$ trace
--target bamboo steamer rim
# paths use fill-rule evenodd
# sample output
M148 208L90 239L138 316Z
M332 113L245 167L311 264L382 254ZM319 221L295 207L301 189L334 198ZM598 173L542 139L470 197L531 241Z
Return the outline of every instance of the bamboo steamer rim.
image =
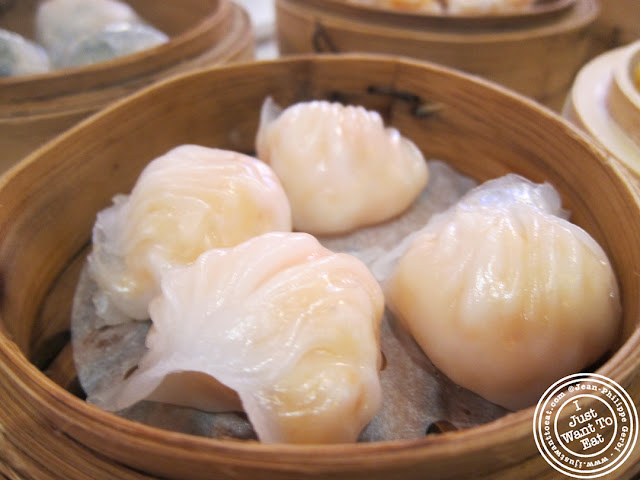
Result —
M232 0L207 0L211 7L210 14L204 17L190 28L170 38L167 42L148 49L106 61L88 65L54 70L47 73L13 77L0 77L0 101L14 102L33 99L45 99L67 93L76 93L79 85L83 91L104 87L104 86L134 79L166 68L204 52L221 36L221 28L234 7Z
M309 4L338 11L350 15L365 16L370 19L390 21L413 26L424 26L444 25L456 27L487 27L506 26L534 20L546 20L554 18L565 13L572 8L576 0L543 0L534 5L532 9L520 12L503 12L487 14L454 14L446 13L438 14L376 5L359 4L355 1L349 0L304 0Z
M636 86L634 76L636 70L640 69L640 40L626 47L618 63L614 66L612 88L609 97L608 105L612 114L620 124L623 129L636 144L640 147L640 91L638 86Z
M360 7L353 7L353 11L343 11L340 3L332 10L331 4L324 6L324 0L275 0L276 9L295 10L314 16L316 23L322 28L327 21L332 26L361 35L367 35L373 32L378 36L385 36L392 40L402 39L431 42L446 42L453 45L467 45L471 42L478 44L500 44L504 42L530 41L539 38L545 38L583 29L593 24L600 15L601 5L599 0L576 0L558 17L539 22L517 22L508 26L502 25L496 29L489 21L486 25L478 24L480 28L470 28L464 24L459 27L438 21L428 25L414 24L408 21L393 21L394 17L387 14L370 19L363 15Z
M412 465L417 459L456 459L461 453L502 446L508 440L530 438L533 444L532 429L533 407L513 413L491 423L472 428L419 439L335 445L300 445L229 441L206 438L171 432L133 422L101 410L76 397L56 384L29 362L15 343L8 339L0 321L0 357L20 382L20 387L29 394L35 408L46 413L56 427L81 442L87 432L109 432L104 438L105 451L127 444L142 448L151 448L170 457L179 456L184 463L193 460L208 463L222 461L227 465L258 468L269 467L289 472L313 472L316 467L324 467L344 471L358 468L364 462L374 461L376 466ZM239 71L246 68L246 63L222 67L213 67L164 80L122 99L82 122L27 157L0 178L0 190L18 177L34 163L41 154L53 149L88 123L107 117L144 97L157 94L191 78L207 75L216 70ZM539 115L549 118L602 161L608 175L618 179L635 205L640 206L640 195L624 168L607 156L601 148L589 141L584 134L536 103L490 82L475 78L473 81L524 103ZM346 54L342 55L296 55L277 60L253 62L254 65L277 65L308 63L346 62L371 59L388 64L416 66L428 65L430 70L467 78L471 77L449 68L415 60L383 55ZM597 373L610 377L624 385L635 373L634 357L640 349L640 329L636 328L624 344Z

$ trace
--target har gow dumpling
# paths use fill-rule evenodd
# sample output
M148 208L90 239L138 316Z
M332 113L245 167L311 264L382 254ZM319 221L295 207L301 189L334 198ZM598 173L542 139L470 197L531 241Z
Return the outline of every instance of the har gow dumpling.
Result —
M56 65L68 46L87 36L93 34L101 30L109 24L121 22L140 22L141 20L137 13L127 3L116 0L46 0L40 3L36 12L35 25L36 37L39 43L43 45Z
M4 29L0 29L0 77L29 75L46 73L50 71L51 67L49 58L46 52L42 47L18 34Z
M550 184L537 185L515 175L508 175L476 187L447 211L433 217L426 227L414 236L409 247L402 255L386 286L388 305L410 332L434 364L455 382L497 404L513 410L533 405L554 381L587 367L601 358L613 345L619 334L621 309L616 278L604 251L588 233L565 219L558 194Z
M167 42L169 38L166 34L151 26L142 23L126 22L117 22L108 25L98 31L83 37L69 45L58 59L58 67L82 66L110 60L152 48Z
M229 249L214 249L204 253L193 264L168 270L162 277L162 293L151 302L150 311L153 324L146 340L148 349L135 370L122 384L88 399L107 410L117 411L144 399L217 410L218 400L232 408L227 390L216 395L212 381L236 392L260 440L266 442L317 443L353 442L379 408L381 396L378 372L381 358L379 333L384 304L382 290L364 264L353 256L328 251L311 235L304 233L266 233ZM193 387L194 374L210 379L208 399L193 393L205 390Z
M291 231L291 213L287 198L276 176L268 166L254 158L235 152L192 145L182 145L157 158L146 166L130 194L115 196L113 205L98 213L93 230L93 249L88 259L89 273L99 286L99 292L95 299L97 313L110 325L130 319L148 319L147 306L152 297L158 293L160 275L166 269L193 262L202 252L214 248L234 246L254 236L271 231Z
M256 143L258 157L271 166L279 177L290 200L294 229L318 235L339 234L387 220L403 212L416 199L427 183L428 171L424 157L417 147L394 128L386 128L379 114L359 106L345 106L325 101L300 102L282 111L269 97L264 103Z

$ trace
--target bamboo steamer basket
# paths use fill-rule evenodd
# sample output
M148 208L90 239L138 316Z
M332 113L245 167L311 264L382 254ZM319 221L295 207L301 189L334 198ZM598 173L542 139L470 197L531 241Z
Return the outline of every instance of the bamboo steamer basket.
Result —
M397 57L354 55L301 56L206 69L159 82L107 107L32 153L0 179L0 261L2 276L0 315L0 473L13 480L82 479L321 479L550 479L559 477L537 452L532 432L533 406L482 426L413 440L318 446L279 445L203 438L160 430L117 417L85 402L78 387L68 339L70 306L79 272L85 260L96 212L109 205L114 194L130 190L144 165L177 144L186 142L252 153L261 104L268 94L281 104L316 98L339 99L380 111L387 121L416 142L428 158L438 158L481 181L511 172L556 185L575 222L590 232L610 256L620 283L625 323L618 347L597 371L621 384L638 404L640 397L640 248L640 197L626 171L568 122L532 101L496 85L435 64ZM640 469L639 449L610 478L628 479Z
M634 84L634 76L640 68L640 40L631 44L614 49L598 56L583 67L577 76L563 111L564 116L584 130L613 156L623 163L640 182L640 87Z
M0 171L4 170L43 143L114 100L162 78L204 66L253 59L254 41L250 22L246 12L229 0L172 0L159 2L151 0L129 0L129 4L144 18L170 36L170 40L163 45L124 57L93 65L59 70L41 75L0 78ZM34 17L39 0L21 0L0 3L0 27L14 31L33 39Z
M545 9L536 15L528 14L485 17L442 17L404 13L397 13L348 3L344 0L276 0L277 39L281 54L334 51L339 52L369 52L401 55L436 62L493 80L532 98L555 110L560 109L577 71L589 57L592 47L588 32L600 11L597 0L556 1L561 8L554 10Z
M596 23L594 31L597 53L601 53L632 42L640 39L640 5L637 0L601 0L601 14Z

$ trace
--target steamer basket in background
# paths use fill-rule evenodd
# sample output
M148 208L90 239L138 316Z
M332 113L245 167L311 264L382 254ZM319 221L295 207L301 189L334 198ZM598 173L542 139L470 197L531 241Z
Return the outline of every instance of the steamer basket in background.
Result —
M303 446L211 439L161 430L106 413L80 399L69 343L70 311L79 271L85 260L96 212L110 204L113 194L129 191L146 163L178 144L191 143L252 153L261 105L267 95L284 106L302 100L332 98L378 110L386 120L417 144L427 158L440 159L481 182L513 171L536 181L550 181L558 190L575 223L583 227L602 245L612 261L620 285L623 302L623 331L615 351L597 371L617 382L638 402L640 398L640 227L640 199L626 171L566 121L532 101L493 84L441 66L415 60L373 55L317 55L210 68L159 82L107 107L35 151L0 179L0 269L2 289L0 313L0 472L12 479L28 480L261 479L275 480L504 479L541 480L559 478L537 451L532 432L533 406L482 426L418 439L341 445ZM640 468L639 449L609 478L628 479Z
M640 39L640 3L636 0L601 0L601 13L595 25L594 33L596 53L600 53L617 47L622 46Z
M640 183L640 40L625 46L616 48L597 56L583 67L577 75L563 111L564 116L584 130L610 154L624 164Z
M588 33L599 13L598 0L555 0L535 13L523 14L464 17L425 15L399 12L349 3L345 0L275 0L278 44L281 54L317 52L366 52L401 55L435 62L487 78L530 97L556 110L560 109L577 71L591 55L592 39Z
M45 142L109 103L159 79L205 66L252 59L254 54L254 40L250 22L246 12L229 0L127 0L129 4L145 19L170 36L169 42L147 50L99 64L54 71L41 75L0 78L0 171L4 170ZM39 0L21 0L6 3L0 11L0 27L13 31L32 39L34 32L34 16Z

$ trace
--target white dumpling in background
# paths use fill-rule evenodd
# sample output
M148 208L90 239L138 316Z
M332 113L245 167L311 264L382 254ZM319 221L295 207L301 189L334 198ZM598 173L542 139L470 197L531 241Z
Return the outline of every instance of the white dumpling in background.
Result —
M588 233L563 218L559 195L550 184L534 184L514 174L479 185L446 212L433 217L426 227L414 237L408 249L402 256L386 287L387 304L412 334L432 362L455 382L495 403L513 410L533 405L553 382L566 375L578 372L600 359L613 345L619 335L621 306L614 272L603 250Z
M455 15L470 14L485 14L506 13L521 12L530 9L538 0L447 0L447 8L448 12Z
M148 319L147 306L152 297L159 292L160 273L168 268L193 262L203 252L212 248L234 246L254 236L271 231L291 231L291 212L286 195L273 171L257 159L235 152L194 145L183 145L173 149L149 163L141 174L130 195L117 195L112 206L99 212L93 230L93 249L88 259L90 276L98 283L99 291L95 300L98 313L109 325L129 319Z
M0 77L18 76L48 73L51 69L49 58L45 50L40 46L18 34L4 29L0 29Z
M260 440L265 442L324 443L353 442L379 408L381 396L379 379L380 355L379 332L384 306L382 290L365 265L353 256L332 252L321 246L315 238L305 233L267 233L230 249L215 249L204 253L194 264L166 272L162 280L162 294L152 301L150 308L153 324L146 341L148 350L133 373L121 385L88 399L103 408L117 411L144 399L169 402L202 409L217 409L229 401L228 390L215 395L215 382L236 392ZM203 374L200 385L194 385L194 374ZM205 399L198 393L209 389Z
M82 66L106 61L149 49L165 43L170 39L167 35L152 26L140 23L124 22L117 22L108 25L98 31L81 38L77 41L70 44L60 56L57 63L58 67Z
M46 48L55 65L68 46L87 36L96 33L111 23L124 22L140 22L141 20L137 13L127 3L116 0L44 0L38 6L35 19L35 29L37 41Z
M279 177L291 203L294 229L320 235L343 233L390 219L407 209L425 187L428 179L428 169L423 155L415 145L393 128L386 128L379 114L359 106L346 106L325 101L300 102L282 111L269 97L264 103L256 143L258 157L271 166Z

